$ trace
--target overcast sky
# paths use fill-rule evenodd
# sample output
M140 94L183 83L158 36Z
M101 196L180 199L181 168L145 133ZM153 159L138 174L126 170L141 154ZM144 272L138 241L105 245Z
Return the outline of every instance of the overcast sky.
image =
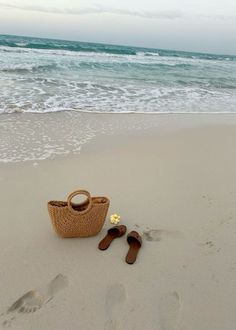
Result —
M232 54L236 54L236 0L106 0L95 1L88 0L0 0L0 34L11 34L58 38L65 39L118 44L182 50Z

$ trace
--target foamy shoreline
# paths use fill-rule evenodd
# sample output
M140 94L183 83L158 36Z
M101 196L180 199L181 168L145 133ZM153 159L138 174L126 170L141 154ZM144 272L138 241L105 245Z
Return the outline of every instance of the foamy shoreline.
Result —
M23 113L1 114L0 117L1 122L0 137L0 163L16 163L28 161L37 162L46 159L51 159L60 156L64 156L80 154L85 149L87 144L101 136L105 136L129 134L142 134L143 131L153 131L158 133L163 133L170 130L178 130L202 126L227 125L234 125L236 122L236 115L231 113L217 114L196 114L192 113L174 114L158 113L160 114L134 113L127 114L115 113L100 113L69 111L64 111L53 113Z
M236 86L235 56L184 52L173 50L150 49L125 46L109 45L37 38L0 35L0 82L1 86L0 105L0 113L11 111L62 111L66 109L86 109L101 112L125 112L135 111L160 112L164 110L168 112L181 112L187 109L191 112L210 112L212 108L214 112L222 112L226 109L231 112L235 112L236 96L235 92Z
M58 116L48 115L17 114L15 118L15 134L27 127L35 131L29 137L29 143L38 140L37 132L51 130L52 141L64 142L57 133L61 131L60 121L64 123L64 132L72 133L63 139L67 140L83 127L93 129L95 135L83 145L79 154L70 151L66 157L56 156L52 159L41 160L36 167L31 161L5 164L0 163L0 192L1 200L0 217L1 221L0 244L1 272L0 327L10 326L15 330L29 329L60 330L68 329L107 330L113 328L143 330L190 330L232 330L235 325L235 258L236 242L235 237L236 155L235 151L236 133L236 115L170 115L162 116L77 114L69 123L66 113ZM79 187L89 189L93 195L105 195L111 199L110 213L120 214L129 231L137 229L143 236L143 246L137 261L132 267L124 262L128 247L125 237L119 239L105 252L98 251L97 245L109 227L108 220L99 236L86 239L61 239L53 232L47 212L46 203L52 199L65 199L69 192ZM31 289L35 294L47 292L56 276L57 287L50 302L40 304L40 308L30 313L5 312L11 305ZM3 120L0 133L5 122L8 129L13 124Z

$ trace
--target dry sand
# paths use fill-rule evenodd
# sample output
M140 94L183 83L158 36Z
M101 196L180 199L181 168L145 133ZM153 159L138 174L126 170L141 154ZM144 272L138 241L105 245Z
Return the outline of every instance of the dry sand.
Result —
M169 115L165 116L150 116L150 120L170 122L161 129L153 128L109 136L100 136L85 146L81 154L42 161L35 167L32 162L12 164L2 164L0 168L1 225L0 236L0 258L1 262L0 277L0 328L44 330L115 330L235 330L236 288L235 284L236 266L236 147L236 116ZM129 230L138 230L143 236L143 245L135 265L130 266L124 262L128 247L125 236L116 240L106 252L99 251L96 246L110 226L108 220L98 236L85 239L60 239L52 230L46 207L47 201L51 199L65 200L67 193L80 187L90 190L93 195L105 195L111 198L109 213L118 213Z

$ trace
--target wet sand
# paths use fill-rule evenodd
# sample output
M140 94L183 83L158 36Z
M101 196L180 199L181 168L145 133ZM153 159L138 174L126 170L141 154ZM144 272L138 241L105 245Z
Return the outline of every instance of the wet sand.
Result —
M121 329L150 330L210 330L233 330L236 322L235 310L236 238L236 210L235 206L236 194L236 116L215 115L211 117L198 115L152 116L144 120L157 121L157 125L138 129L114 131L112 135L100 134L83 146L80 154L62 156L37 162L7 163L0 165L1 226L0 237L1 283L0 297L1 328L60 330L68 329L105 330ZM110 226L108 218L102 231L95 237L83 239L61 239L53 232L47 212L46 203L52 199L65 200L68 193L78 188L85 188L95 195L104 195L110 197L111 203L108 215L115 213L121 214L121 224L128 226L128 231L136 230L143 236L143 245L136 263L131 266L124 262L128 247L125 236L116 240L106 252L99 251L96 247ZM119 120L132 123L139 115L121 116ZM101 120L117 121L116 115L105 115Z

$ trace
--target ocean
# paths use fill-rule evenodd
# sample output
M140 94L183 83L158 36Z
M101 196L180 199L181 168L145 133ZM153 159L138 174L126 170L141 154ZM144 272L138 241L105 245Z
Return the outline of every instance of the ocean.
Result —
M168 116L160 121L145 114L186 113L236 113L236 56L206 54L101 44L47 39L0 35L0 163L10 163L30 161L37 166L40 160L81 153L81 150L86 150L86 144L104 134L108 137L113 134L133 134L134 131L153 128L161 131L163 123L167 129L171 124ZM146 115L133 116L118 115L124 113L142 113ZM115 116L107 116L106 113L119 114ZM215 117L210 120L218 121Z
M126 113L132 112L143 113L207 113L236 112L236 56L220 55L125 46L25 37L4 35L0 35L0 113L30 112L37 113L68 111Z

